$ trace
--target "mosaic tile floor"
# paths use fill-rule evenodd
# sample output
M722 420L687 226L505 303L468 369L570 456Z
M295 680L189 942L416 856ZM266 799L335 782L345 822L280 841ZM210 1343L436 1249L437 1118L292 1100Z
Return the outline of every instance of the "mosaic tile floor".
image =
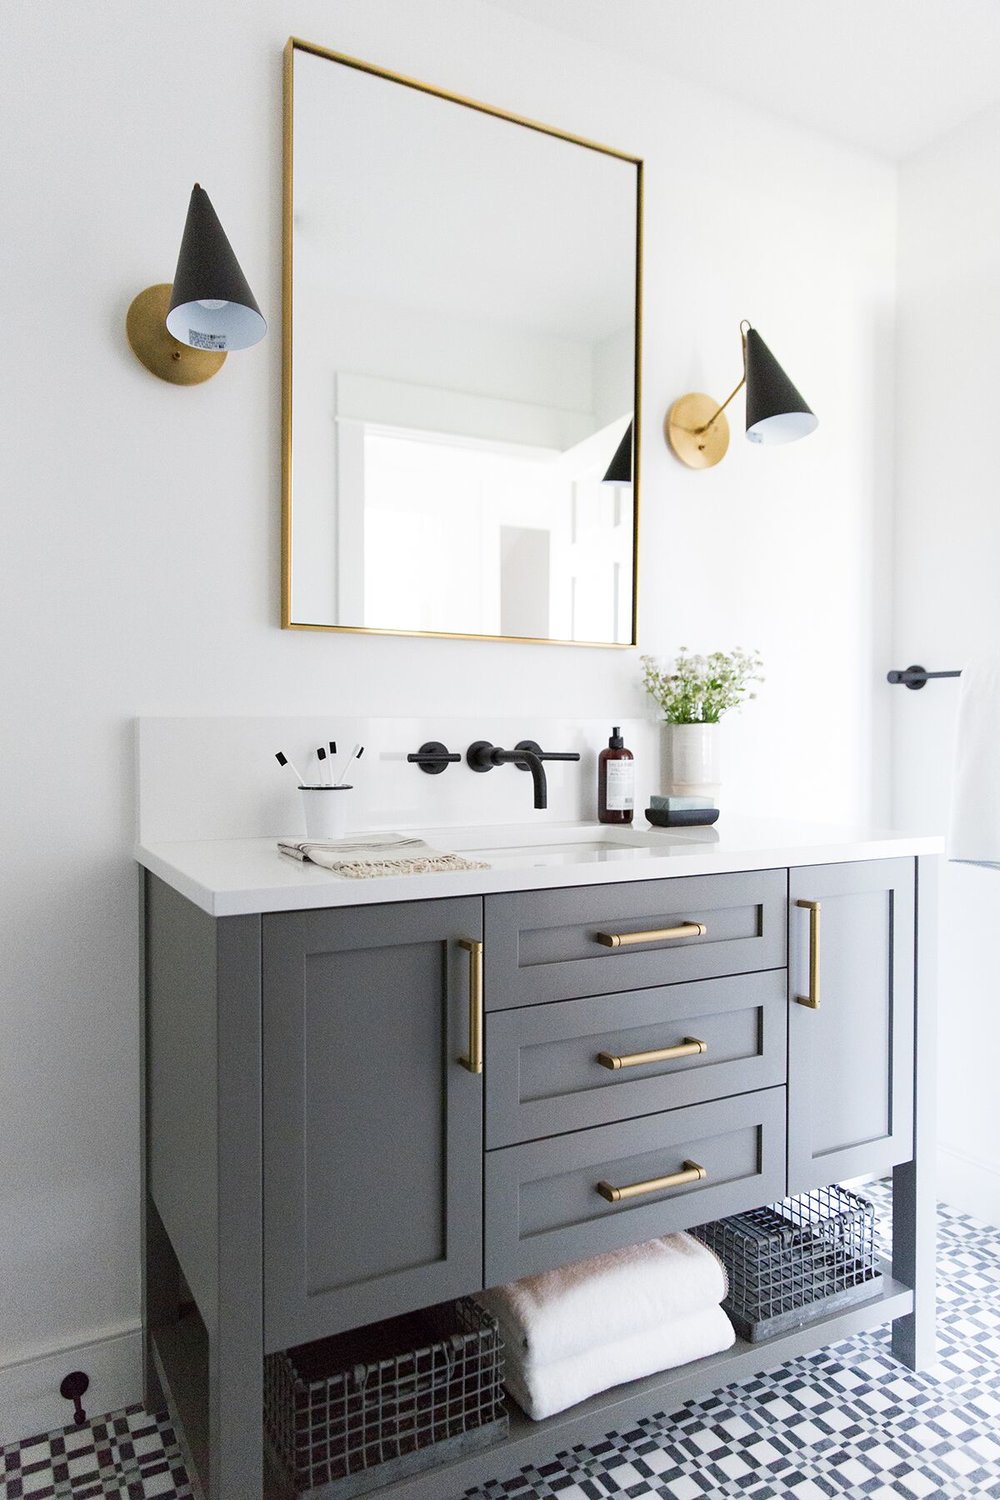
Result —
M900 1367L889 1355L887 1330L856 1336L668 1414L656 1415L590 1448L575 1448L539 1468L468 1493L469 1500L607 1500L611 1497L659 1497L664 1500L740 1497L744 1500L953 1500L957 1497L1000 1497L1000 1231L944 1208L939 1213L939 1363L919 1376ZM57 1500L118 1495L133 1500L184 1500L192 1494L175 1439L166 1420L133 1408L111 1417L0 1449L0 1500Z

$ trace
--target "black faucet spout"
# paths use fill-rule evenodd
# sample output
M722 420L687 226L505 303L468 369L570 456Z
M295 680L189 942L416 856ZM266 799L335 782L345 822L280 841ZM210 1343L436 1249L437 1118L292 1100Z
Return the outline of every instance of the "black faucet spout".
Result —
M517 747L513 750L507 751L495 748L492 758L495 765L510 763L524 767L531 772L533 787L534 808L538 810L547 809L547 779L545 769L539 754L531 749Z
M540 810L547 808L547 780L544 765L545 760L580 761L580 752L546 752L533 740L520 741L512 750L505 750L482 739L469 747L466 753L466 763L474 771L485 772L504 764L513 764L522 770L529 771L532 777L535 809Z

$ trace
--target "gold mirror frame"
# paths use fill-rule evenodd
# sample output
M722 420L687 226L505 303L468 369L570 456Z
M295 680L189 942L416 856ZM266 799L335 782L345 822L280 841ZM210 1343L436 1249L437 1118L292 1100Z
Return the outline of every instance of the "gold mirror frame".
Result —
M282 407L282 489L281 628L366 634L627 649L637 645L640 469L643 228L643 160L623 151L443 89L291 36L283 53ZM292 506L292 357L293 353L292 300L294 112L294 52L306 52L556 138L623 160L636 167L636 229L632 510L633 519L631 640L626 642L565 640L549 637L534 637L296 622L291 618Z

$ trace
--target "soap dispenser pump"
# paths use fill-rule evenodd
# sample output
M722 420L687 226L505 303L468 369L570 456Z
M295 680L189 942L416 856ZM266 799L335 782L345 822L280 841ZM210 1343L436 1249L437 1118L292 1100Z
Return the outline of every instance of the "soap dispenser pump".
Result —
M635 793L635 768L632 752L625 747L619 726L614 726L607 748L601 751L598 760L598 820L604 824L629 824L633 821Z

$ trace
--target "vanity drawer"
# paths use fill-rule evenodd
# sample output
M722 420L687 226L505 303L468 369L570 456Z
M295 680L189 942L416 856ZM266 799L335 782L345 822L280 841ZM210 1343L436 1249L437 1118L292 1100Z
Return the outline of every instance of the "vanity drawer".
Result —
M490 896L485 902L486 968L486 1008L492 1010L782 967L786 960L786 871L772 870Z
M787 1047L786 971L778 970L495 1012L487 1018L486 1143L488 1149L663 1111L785 1083ZM681 1056L639 1061L646 1053L681 1047Z
M599 1253L606 1252L778 1199L785 1191L785 1089L779 1087L487 1153L485 1163L486 1207L484 1254L485 1285L492 1286ZM645 1187L663 1178L685 1173L685 1163L695 1163L707 1174L699 1180ZM597 1184L609 1190L641 1186L643 1191L609 1202Z

